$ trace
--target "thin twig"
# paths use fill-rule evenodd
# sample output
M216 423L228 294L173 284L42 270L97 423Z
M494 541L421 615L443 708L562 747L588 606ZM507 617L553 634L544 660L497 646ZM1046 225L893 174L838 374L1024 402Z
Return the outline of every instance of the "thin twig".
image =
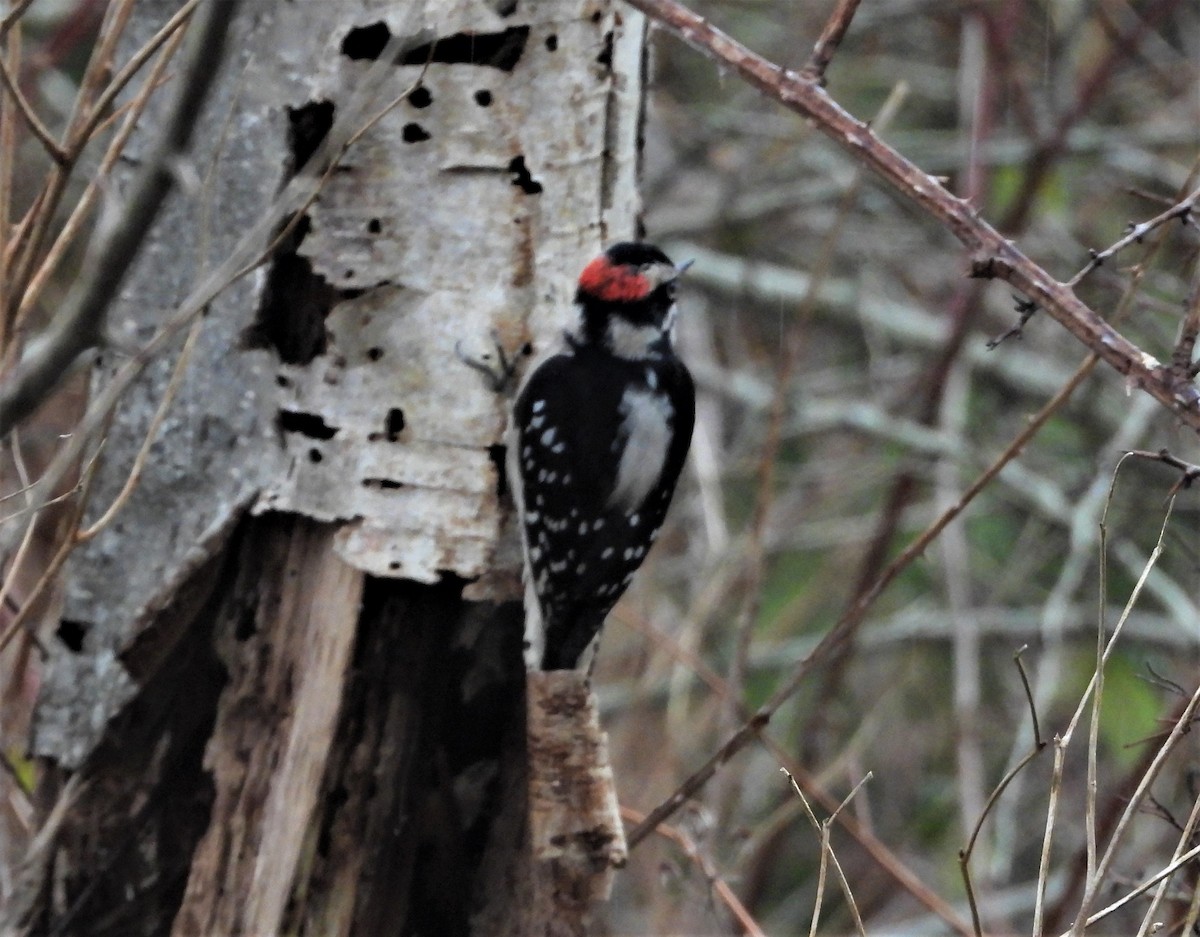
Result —
M1180 837L1172 858L1177 859L1192 843L1200 816L1200 797L1195 797L1188 818L1183 827L1179 829ZM1160 884L1143 918L1137 937L1146 937L1149 933L1158 908L1165 895L1169 881L1165 878ZM1180 934L1192 934L1191 929L1183 929Z
M1078 933L1082 933L1083 927L1088 927L1102 920L1121 908L1151 888L1159 882L1173 874L1178 869L1200 855L1200 844L1177 858L1157 873L1116 901L1087 918L1086 921L1077 922L1070 931L1065 933L1060 937L1070 937Z
M1034 735L1034 746L999 782L988 798L973 828L966 845L959 853L960 870L966 891L976 937L982 937L983 930L970 870L970 863L977 840L984 823L994 806L1010 784L1044 749L1046 743L1041 739L1036 708L1020 656L1026 648L1022 647L1014 654L1014 663L1021 677L1030 709Z
M68 249L82 229L114 166L124 151L125 146L147 108L154 93L162 85L162 76L184 37L183 31L176 31L173 35L136 96L121 109L126 114L121 127L113 137L87 185L39 266L24 289L16 311L15 326L18 330L22 322L32 311Z
M1197 337L1200 333L1200 265L1197 265L1187 302L1185 318L1181 327L1180 337L1176 345L1172 358L1172 365L1178 377L1183 380L1189 380L1196 377L1196 371L1193 360Z
M33 0L18 0L13 5L11 10L0 21L0 39L6 37L9 32L17 23L29 6L32 4Z
M0 55L0 81L13 101L26 124L54 162L61 164L66 163L66 154L58 144L50 130L45 126L30 103L23 94L15 77L11 72L4 58Z
M845 35L859 6L860 0L838 0L837 4L826 23L803 70L806 77L825 85L825 73Z
M767 937L764 932L730 887L711 865L692 838L677 828L662 823L653 831L678 845L689 859L694 862L717 895L737 921L743 932L751 937ZM620 814L627 822L640 823L646 818L640 812L625 806L620 806Z
M201 0L187 0L150 39L139 48L107 85L90 108L86 117L72 133L69 145L81 151L97 130L117 96L156 51L175 35L182 32Z
M1121 250L1135 243L1141 243L1149 233L1175 219L1186 220L1200 203L1200 189L1197 189L1163 212L1147 221L1138 224L1130 223L1124 236L1102 251L1090 251L1090 261L1066 283L1070 287L1074 287L1088 275Z
M217 73L228 25L237 8L237 0L205 5L194 41L182 68L179 86L160 138L136 180L128 203L87 264L83 275L69 294L50 334L41 336L0 391L0 438L32 411L61 380L79 356L97 344L101 337L105 313L168 191L174 184L173 164L185 155L196 124L196 115Z
M867 772L823 822L818 820L794 775L787 767L780 767L781 771L786 777L800 800L803 810L811 824L821 837L821 855L816 895L810 929L810 937L815 937L821 909L826 871L826 856L832 862L858 934L865 937L865 928L847 877L832 848L830 836L832 825L844 808L873 776L873 772Z

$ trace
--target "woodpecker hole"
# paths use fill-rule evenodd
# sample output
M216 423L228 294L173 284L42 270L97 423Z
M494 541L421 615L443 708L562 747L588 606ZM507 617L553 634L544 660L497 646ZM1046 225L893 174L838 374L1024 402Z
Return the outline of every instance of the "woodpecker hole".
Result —
M385 424L385 429L388 441L393 442L397 441L400 434L405 429L405 419L403 411L399 408L391 408L388 412Z
M425 141L431 139L431 134L426 131L419 123L411 122L405 125L402 130L402 138L404 142L410 144Z
M524 156L517 156L509 163L508 170L514 174L513 185L519 187L524 192L531 195L540 194L543 190L542 184L533 178L526 165Z
M56 636L68 650L74 653L79 653L83 651L84 641L89 628L86 623L67 619L62 619L56 631Z
M415 108L420 109L426 108L432 104L433 100L432 95L426 87L422 86L417 86L411 93L408 98L409 103Z
M352 60L376 60L383 51L391 37L391 31L383 20L363 27L356 27L349 30L343 40L341 48L342 53Z
M382 230L382 224L380 218L373 218L369 220L367 227L368 232L372 234L379 234Z
M428 64L468 64L495 68L510 73L521 59L531 27L522 25L494 33L458 33L418 43L415 36L395 60L393 64L424 66ZM352 60L377 60L392 37L391 30L381 21L366 26L356 27L348 31L342 42L341 52ZM513 2L512 12L517 8Z
M606 69L611 70L613 53L614 35L611 30L605 33L603 41L603 47L601 52L596 59L597 63Z
M392 479L380 478L366 478L362 480L363 487L378 490L397 490L404 487L403 483Z
M591 19L592 24L599 24L603 18L603 14L601 10L597 10L592 13Z
M376 346L369 348L366 354L367 358L372 362L379 361L384 355L384 351L381 347Z
M325 352L329 343L324 320L340 297L338 291L329 285L323 276L315 272L310 261L297 252L310 228L308 216L302 216L292 227L277 249L268 271L261 305L254 323L241 336L242 347L250 349L269 348L275 350L282 362L290 364L306 364Z
M320 415L288 410L280 410L278 416L278 424L281 430L286 433L293 432L316 440L330 440L338 433L339 428L328 425Z
M281 374L276 376L276 385L282 388L287 388L291 386L291 382L289 378Z
M506 72L512 72L523 54L530 30L529 26L509 28L499 33L457 33L414 48L403 54L399 64L410 65L423 65L427 62L446 64L468 64L490 67Z
M303 167L318 149L333 125L336 108L332 102L320 100L310 102L300 107L287 109L289 124L289 146L292 156L291 171L293 175Z
M317 464L323 461L323 455L319 449L311 448L308 453L308 457L310 462Z
M493 101L492 93L488 90L484 89L480 89L475 92L474 99L479 106L484 107L489 107Z
M506 465L506 446L502 444L497 444L488 447L487 451L489 459L495 467L497 475L497 494L499 498L504 498L508 493L508 483Z
M552 33L546 37L544 44L547 50L552 53L558 50L558 39L557 35Z

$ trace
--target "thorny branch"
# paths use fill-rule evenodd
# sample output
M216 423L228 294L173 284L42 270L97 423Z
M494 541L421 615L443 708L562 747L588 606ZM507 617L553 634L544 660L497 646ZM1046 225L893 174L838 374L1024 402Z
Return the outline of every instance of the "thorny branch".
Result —
M1074 288L1088 275L1122 250L1135 243L1141 243L1149 233L1177 218L1186 224L1193 214L1200 199L1199 188L1155 217L1139 224L1129 223L1124 236L1102 251L1089 251L1090 261L1065 284L1069 287ZM1020 316L1017 324L996 338L988 342L987 348L993 349L1011 337L1020 337L1026 324L1039 307L1034 302L1015 297L1017 304L1016 309ZM1191 345L1194 346L1196 332L1200 329L1200 287L1193 295L1191 307L1197 320L1191 332ZM1173 360L1177 372L1188 380L1196 376L1178 367L1181 349L1189 333L1186 326ZM1187 360L1187 366L1191 365L1190 346Z
M1092 352L1070 380L951 508L941 515L883 571L769 699L721 747L627 837L631 848L705 785L719 769L758 736L778 709L793 696L811 669L850 635L882 592L1016 455L1090 372L1097 360L1103 360L1127 378L1127 386L1140 388L1177 415L1180 421L1200 433L1200 391L1121 335L1075 295L1071 284L1057 281L978 215L976 210L878 138L869 125L848 114L812 77L781 67L761 57L674 0L626 0L630 4L706 56L731 69L761 92L811 121L815 127L908 200L951 232L972 254L969 277L1004 280L1027 297L1027 302L1051 315ZM1130 244L1152 229L1138 227L1127 236ZM1163 214L1182 218L1178 203Z
M815 127L859 162L874 171L887 185L953 234L971 254L970 277L1004 280L1045 311L1090 350L1125 377L1129 384L1151 395L1195 431L1200 432L1200 392L1189 382L1179 382L1172 370L1122 336L1075 295L1070 285L1056 280L983 219L972 205L948 191L937 181L877 137L869 125L846 112L815 80L766 60L674 0L626 0L706 56L731 69L764 94L812 121Z
M825 72L844 37L858 8L860 0L838 0L836 7L826 23L803 70L806 77L825 85Z

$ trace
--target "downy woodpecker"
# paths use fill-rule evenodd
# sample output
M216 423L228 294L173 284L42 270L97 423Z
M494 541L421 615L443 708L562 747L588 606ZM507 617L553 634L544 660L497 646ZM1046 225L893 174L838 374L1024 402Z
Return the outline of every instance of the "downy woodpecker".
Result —
M673 348L677 280L687 265L676 267L660 249L644 243L617 243L588 264L580 275L575 300L576 318L562 334L562 343L531 371L516 396L508 437L508 472L517 506L525 556L527 665L534 669L588 669L601 627L659 534L691 440L695 409L693 380Z

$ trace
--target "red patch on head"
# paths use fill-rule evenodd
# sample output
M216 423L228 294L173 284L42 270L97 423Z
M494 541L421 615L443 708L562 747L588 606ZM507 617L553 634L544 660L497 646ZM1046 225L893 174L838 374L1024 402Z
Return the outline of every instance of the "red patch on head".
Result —
M580 275L579 288L585 293L607 302L630 302L645 298L651 292L651 285L648 279L634 268L626 265L614 265L606 255L600 255L588 264Z

